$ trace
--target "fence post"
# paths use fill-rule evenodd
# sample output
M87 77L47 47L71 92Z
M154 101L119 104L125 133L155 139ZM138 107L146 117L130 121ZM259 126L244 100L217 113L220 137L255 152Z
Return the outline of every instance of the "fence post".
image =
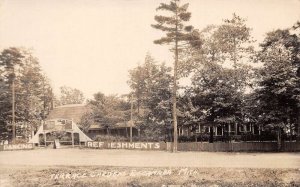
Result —
M166 142L166 150L168 151L172 151L172 142Z

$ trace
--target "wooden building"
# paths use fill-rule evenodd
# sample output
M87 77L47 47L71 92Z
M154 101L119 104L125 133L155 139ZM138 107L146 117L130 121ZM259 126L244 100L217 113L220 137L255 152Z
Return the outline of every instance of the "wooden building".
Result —
M56 107L51 111L50 112L47 118L47 120L60 118L73 120L79 127L80 129L80 122L83 115L89 112L91 112L91 108L87 105L80 104L76 104L74 105L65 105L57 107ZM121 122L111 125L101 124L97 122L92 122L87 132L86 133L90 138L94 138L98 135L107 135L118 136L129 137L130 135L130 126L131 126L130 122ZM139 132L135 125L133 125L133 136L138 136Z

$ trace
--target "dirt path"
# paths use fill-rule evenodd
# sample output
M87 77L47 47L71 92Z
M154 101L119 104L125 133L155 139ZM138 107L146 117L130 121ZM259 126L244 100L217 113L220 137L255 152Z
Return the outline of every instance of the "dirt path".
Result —
M4 167L19 166L23 165L42 166L66 165L73 166L118 166L141 167L197 167L234 168L292 168L296 169L300 168L300 153L222 153L200 152L186 152L172 153L161 151L144 151L122 150L104 150L82 149L35 149L37 150L23 151L10 151L0 152L0 166Z

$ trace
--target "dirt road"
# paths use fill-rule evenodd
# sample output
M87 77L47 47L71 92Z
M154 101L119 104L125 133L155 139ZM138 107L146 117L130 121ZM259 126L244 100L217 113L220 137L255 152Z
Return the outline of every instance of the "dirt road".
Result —
M173 153L162 151L108 150L84 149L39 149L24 151L4 151L0 152L0 187L53 186L61 187L70 186L121 186L144 186L148 187L161 186L254 186L262 187L285 186L300 186L300 153L222 153L200 152L185 152Z
M239 168L300 168L300 153L223 153L201 152L185 152L173 153L162 151L145 151L123 150L105 150L83 149L34 149L36 150L20 151L10 151L0 152L0 166L18 166L22 165L45 166L63 165L76 166L118 166L141 167L198 167Z

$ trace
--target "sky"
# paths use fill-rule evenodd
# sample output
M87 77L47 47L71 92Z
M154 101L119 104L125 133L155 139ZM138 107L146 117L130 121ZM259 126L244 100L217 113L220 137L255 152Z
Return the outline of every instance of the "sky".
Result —
M93 94L99 92L107 94L124 94L130 91L127 82L129 78L128 70L132 69L143 62L146 54L150 53L158 62L164 62L168 65L172 65L172 56L167 47L153 44L153 40L160 38L164 34L152 28L151 24L155 23L154 18L157 6L162 2L169 2L164 0L0 0L0 50L9 47L21 47L32 48L34 56L38 57L43 71L51 81L51 85L54 87L55 93L59 93L59 87L64 85L79 89L85 94L86 98L92 98ZM190 4L189 11L193 14L190 22L195 28L202 29L210 24L221 24L223 19L230 18L233 13L247 19L247 25L252 28L252 36L260 43L267 32L277 29L282 29L290 27L300 19L300 0L184 0L181 2Z

